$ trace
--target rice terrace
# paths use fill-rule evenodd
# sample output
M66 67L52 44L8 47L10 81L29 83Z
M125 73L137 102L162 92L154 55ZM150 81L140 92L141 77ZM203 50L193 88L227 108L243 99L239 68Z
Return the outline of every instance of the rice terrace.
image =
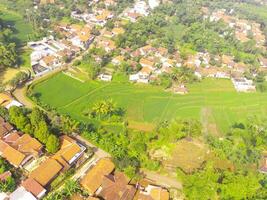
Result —
M87 119L83 113L94 105L95 102L104 99L111 99L119 106L126 109L126 115L129 122L134 124L153 127L163 120L169 120L175 118L193 118L198 119L211 130L222 132L226 131L234 122L246 120L250 115L259 115L263 116L267 109L267 95L263 93L238 93L235 91L230 80L223 80L206 79L200 82L189 85L189 94L185 95L180 95L169 92L165 92L161 87L145 85L136 85L125 82L113 81L110 83L106 83L95 81L87 81L83 83L66 75L60 73L42 82L36 84L33 89L33 93L37 96L41 102L55 108L61 113L68 114L78 120L86 121Z

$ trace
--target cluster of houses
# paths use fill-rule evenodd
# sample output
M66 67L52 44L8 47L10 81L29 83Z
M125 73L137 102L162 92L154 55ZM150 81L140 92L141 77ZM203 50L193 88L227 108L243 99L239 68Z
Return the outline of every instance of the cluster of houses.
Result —
M169 192L165 189L161 187L154 185L146 180L139 182L140 183L131 184L130 181L123 173L114 171L115 167L112 161L107 158L103 158L96 163L85 175L81 180L80 183L86 190L93 199L118 200L169 200Z
M257 45L257 47L261 47L263 48L266 41L265 35L264 34L261 30L261 25L258 23L249 21L244 19L240 19L232 15L231 14L235 11L231 10L229 15L227 14L225 9L223 9L212 12L210 16L209 15L205 15L205 17L210 19L210 21L214 21L216 22L220 20L222 20L232 28L234 29L236 38L242 42L246 42L250 40L252 36L255 40ZM205 12L208 9L204 9Z
M61 24L57 27L57 31L63 36L63 39L57 40L52 36L43 38L42 40L28 43L28 47L32 49L32 52L30 56L32 68L36 76L42 75L50 71L63 66L66 62L72 59L82 50L88 49L90 44L94 41L94 35L91 34L91 30L90 26L84 26L73 24L72 25L66 24Z
M10 193L0 193L0 199L3 200L9 199L10 200L35 200L43 198L45 195L50 183L58 176L63 173L71 167L77 166L85 160L84 153L86 149L85 147L72 138L65 135L60 137L60 150L51 156L46 156L44 152L44 147L40 142L28 134L25 134L18 131L9 123L0 116L0 156L4 158L15 168L20 168L24 173L20 184L14 192ZM12 176L12 172L8 171L0 175L1 181L5 181L8 177Z
M138 18L142 17L147 16L150 14L151 10L155 9L156 7L160 5L160 1L158 0L151 0L147 1L139 0L137 1L136 1L132 8L129 8L125 10L122 14L122 18L125 19L129 20L132 22L136 22Z
M86 22L89 25L93 26L95 25L103 27L107 22L108 20L113 18L114 16L114 14L110 11L106 9L95 8L94 10L93 8L91 13L84 13L80 11L76 11L78 10L72 12L71 15L72 18L77 20Z

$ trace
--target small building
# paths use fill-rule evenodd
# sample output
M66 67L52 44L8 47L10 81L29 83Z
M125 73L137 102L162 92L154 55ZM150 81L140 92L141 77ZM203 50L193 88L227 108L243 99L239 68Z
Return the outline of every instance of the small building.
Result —
M38 182L40 185L44 187L51 183L59 174L63 168L63 167L59 162L54 159L50 158L46 159L41 165L30 173L29 178L31 178Z
M144 188L141 187L136 195L135 200L165 200L169 200L169 192L165 189L158 186L153 185L149 185Z
M101 159L101 160L97 162L95 166L87 172L87 173L82 179L80 183L86 189L90 195L94 195L101 185L104 178L104 176L109 175L115 169L115 165L113 163L110 159Z
M153 69L154 67L154 65L155 63L147 59L143 58L142 59L141 58L139 62L142 67L147 67Z
M19 107L23 106L20 102L16 101L10 94L6 93L0 93L0 106L2 106L6 108L7 109L8 109L13 106Z
M61 64L61 63L57 57L53 55L49 55L44 57L40 60L40 65L48 69L52 70L60 66Z
M46 189L38 183L38 182L31 178L30 178L26 179L26 180L22 182L21 187L22 187L27 191L34 195L35 197L35 198L39 199L43 198L46 192Z
M64 171L68 169L78 162L78 161L83 155L86 149L86 148L75 140L68 136L64 135L60 137L60 144L61 142L60 150L53 156L51 157L54 159L63 166L64 169L62 170Z
M13 126L0 116L0 138L1 138L11 132L14 128Z
M133 186L128 184L129 182L128 178L122 173L115 173L115 175L110 174L104 176L101 186L97 192L99 196L106 200L132 200L134 197L136 192L136 188Z
M20 167L21 167L28 162L31 158L32 157L27 156L9 145L2 140L0 140L0 155L4 158L12 165L17 168Z
M22 187L18 187L14 192L10 194L9 199L10 200L37 200L31 193L27 191Z
M188 93L188 90L186 86L182 84L183 85L180 85L176 87L173 88L173 91L174 93L184 95Z
M267 66L267 58L261 57L259 60L261 67L262 67L266 68Z
M98 77L99 79L106 82L110 82L112 79L112 75L102 74L101 73Z
M251 92L256 91L256 89L255 85L254 85L252 80L249 80L245 78L232 78L232 81L234 86L236 90L236 91L241 92Z
M124 60L124 57L120 55L121 56L118 56L112 59L112 64L116 65L120 65Z

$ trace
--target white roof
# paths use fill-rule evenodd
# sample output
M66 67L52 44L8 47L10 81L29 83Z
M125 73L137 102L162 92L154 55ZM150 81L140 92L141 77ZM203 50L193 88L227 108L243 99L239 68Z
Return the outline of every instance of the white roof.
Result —
M23 187L18 187L20 188L17 188L14 192L10 194L10 200L37 200L31 193L26 191Z
M0 200L5 200L8 196L6 193L2 192L0 194Z
M19 107L23 106L21 103L15 100L12 100L11 103L10 103L4 107L6 107L6 109L8 109L13 106Z

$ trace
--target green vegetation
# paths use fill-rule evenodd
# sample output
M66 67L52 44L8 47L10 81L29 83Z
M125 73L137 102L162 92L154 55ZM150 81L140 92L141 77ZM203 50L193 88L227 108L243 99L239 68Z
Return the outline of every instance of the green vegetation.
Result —
M13 32L12 38L14 39L18 46L20 46L25 45L29 40L33 38L34 33L31 24L25 22L23 16L17 12L11 10L0 4L0 17L4 22L5 26L9 25L10 27L11 25L11 29Z
M54 136L56 135L52 132L52 128L50 124L46 115L40 110L36 108L35 108L31 111L21 108L17 107L13 107L9 109L9 121L16 126L16 128L24 132L25 133L29 134L36 138L42 143L46 145L46 148L49 153L55 153L59 148L59 138Z
M126 110L126 116L129 122L133 121L140 122L158 123L164 120L169 120L178 117L190 117L211 123L215 123L215 129L223 132L227 131L230 126L238 120L246 120L247 117L256 113L260 116L264 116L264 112L266 109L265 102L267 97L265 93L254 93L253 95L245 93L237 93L229 80L220 80L206 79L199 83L195 83L189 86L189 94L184 96L176 95L168 92L164 92L162 88L153 86L135 85L128 83L121 83L115 82L109 83L105 83L93 81L82 83L63 74L59 74L51 78L34 86L31 90L33 97L37 99L42 105L46 105L51 108L55 108L59 112L63 114L67 114L77 120L88 122L90 119L84 115L84 112L93 107L96 102L105 99L112 99L120 107Z

